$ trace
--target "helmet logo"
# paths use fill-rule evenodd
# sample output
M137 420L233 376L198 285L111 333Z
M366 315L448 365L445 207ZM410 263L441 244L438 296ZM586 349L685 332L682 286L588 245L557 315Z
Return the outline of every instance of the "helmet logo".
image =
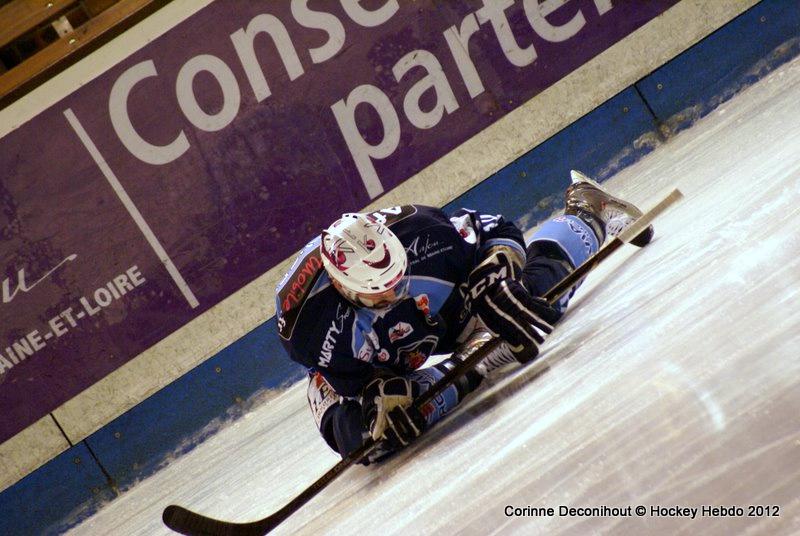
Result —
M366 264L371 267L379 269L383 269L388 267L391 260L391 256L387 246L384 243L383 247L384 251L384 256L380 260L373 262L366 260L362 261Z
M326 245L326 237L331 235L325 231L322 234L322 244L321 251L325 258L335 267L340 270L345 271L350 267L347 265L348 255L355 252L353 248L348 245L346 241L340 238L336 238L331 245Z

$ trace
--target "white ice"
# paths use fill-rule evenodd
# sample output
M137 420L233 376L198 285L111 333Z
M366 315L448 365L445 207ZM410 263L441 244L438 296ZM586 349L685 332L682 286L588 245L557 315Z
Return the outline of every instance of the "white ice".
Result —
M354 466L275 531L281 534L637 534L800 534L800 60L796 58L607 182L609 190L647 208L673 187L681 188L687 198L655 223L657 239L642 251L628 245L590 276L573 301L570 312L547 342L541 360L528 368L512 369L395 459L377 467ZM307 407L304 385L298 384L109 504L71 533L142 535L170 534L160 521L162 509L172 502L221 519L244 521L265 517L293 498L338 461L318 435ZM650 505L669 507L741 506L746 517L652 517ZM645 517L559 517L560 507L647 507ZM553 517L507 517L505 506L554 507ZM747 517L748 505L777 505L780 517Z

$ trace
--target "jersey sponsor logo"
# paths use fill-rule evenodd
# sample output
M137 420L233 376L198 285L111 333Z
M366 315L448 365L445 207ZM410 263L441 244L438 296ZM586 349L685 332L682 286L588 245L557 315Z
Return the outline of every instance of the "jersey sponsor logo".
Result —
M358 359L365 362L370 362L374 354L374 350L372 345L367 341L365 341L357 352L356 357Z
M389 330L389 340L393 343L406 337L412 333L413 329L411 325L407 323L403 322L399 322Z
M406 249L407 254L409 258L410 265L414 265L422 261L430 259L442 253L452 250L455 246L444 244L436 240L432 240L429 234L424 237L418 235Z
M331 323L326 333L322 346L318 360L319 367L325 367L329 366L337 340L337 336L343 332L345 320L350 316L351 311L350 307L339 304L337 308L336 318Z
M318 428L325 413L328 409L339 401L339 397L319 372L314 372L311 376L307 392L307 397L313 417Z
M286 340L290 338L308 292L316 282L323 270L321 257L318 248L313 248L295 263L294 269L285 276L278 290L278 301L280 306L276 312L280 336Z
M414 298L417 309L421 311L426 317L429 317L431 312L430 309L430 302L429 298L427 294L421 294Z
M438 337L434 335L429 335L421 340L412 343L399 349L398 354L401 365L405 366L408 370L415 370L421 366L433 352L438 343Z
M477 241L477 235L472 223L469 213L462 216L452 217L449 219L463 240L470 244L475 244Z
M308 290L318 274L323 265L318 250L315 249L310 252L284 287L284 292L281 298L281 310L285 312L301 302L305 294Z

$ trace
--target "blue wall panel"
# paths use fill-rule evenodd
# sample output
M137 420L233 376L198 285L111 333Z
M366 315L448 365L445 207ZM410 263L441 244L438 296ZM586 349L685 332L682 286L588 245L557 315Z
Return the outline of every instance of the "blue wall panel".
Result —
M60 526L67 518L77 521L90 514L103 502L112 499L115 495L106 478L98 467L85 445L79 444L69 449L0 494L0 534L6 536L36 536L48 534L58 534Z
M702 105L701 114L706 113L721 102L728 99L738 90L754 82L776 67L797 55L800 44L800 0L764 0L636 84L659 120L664 121L686 108L698 104ZM685 127L692 118L687 118L687 122L673 125L678 128ZM760 62L762 69L754 70L754 66Z
M450 211L463 207L501 214L519 223L536 222L550 215L553 211L563 207L563 191L570 182L569 173L570 169L578 169L602 181L610 174L640 158L649 149L635 149L632 142L641 135L657 129L652 116L634 88L628 88L482 182L446 206L445 210ZM621 154L625 155L612 170L607 169L610 160Z

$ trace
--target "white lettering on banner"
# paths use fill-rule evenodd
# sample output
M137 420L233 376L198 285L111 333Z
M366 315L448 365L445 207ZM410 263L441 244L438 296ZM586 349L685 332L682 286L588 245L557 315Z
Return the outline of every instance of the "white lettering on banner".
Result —
M456 64L457 68L468 91L469 95L473 99L485 91L485 89L476 67L469 54L469 40L471 36L478 32L479 27L477 19L473 13L464 18L459 29L453 26L444 31L444 36L451 54Z
M316 29L324 31L328 34L328 39L325 44L319 47L309 49L309 53L313 63L318 64L323 62L335 56L343 47L345 40L345 30L343 25L337 17L328 13L310 10L307 5L309 0L292 0L291 5L291 11L293 16L298 23L305 28Z
M269 34L275 44L290 80L294 80L304 74L304 70L285 26L273 15L261 14L251 20L246 29L241 29L231 35L231 39L240 61L245 71L258 102L262 101L272 94L255 53L254 42L257 35L263 33Z
M426 75L409 89L405 96L403 103L404 112L411 123L419 129L428 129L437 125L443 116L446 110L449 115L458 109L458 104L445 74L438 60L432 53L422 50L417 50L404 55L393 67L393 74L398 82L411 70L415 67L420 67L426 70ZM436 103L430 111L426 112L421 109L420 102L423 96L429 89L433 89L436 96Z
M340 100L332 106L333 113L363 181L371 198L376 197L384 191L371 160L385 158L393 154L399 145L401 128L398 116L388 96L375 86L364 84L352 90L346 100ZM383 126L383 139L376 145L371 144L360 134L355 118L356 107L361 104L366 104L372 107L377 113Z
M176 85L178 103L184 114L198 128L209 131L220 130L232 122L239 110L240 92L231 68L218 58L208 55L200 55L189 59L181 68ZM131 121L128 108L128 97L135 86L144 79L158 76L153 60L146 60L127 69L115 82L109 96L109 113L114 131L129 152L143 162L154 165L163 165L174 161L189 149L190 145L185 133L181 130L170 144L159 146L146 141L137 131ZM251 19L248 24L229 36L257 101L261 102L272 94L255 52L255 40L261 34L270 35L291 81L304 74L304 69L285 25L275 15L261 14ZM336 16L325 12L308 10L307 0L293 0L291 7L292 14L303 27L326 30L330 38L324 46L309 50L314 63L320 63L333 57L342 49L345 39L344 27ZM206 70L216 77L223 91L224 101L223 110L211 117L199 108L191 91L191 79L201 70ZM371 27L383 24L397 12L399 4L394 0L373 11L367 10L356 0L342 0L342 5L349 17L360 26ZM379 195L384 189L367 187L372 198Z
M233 121L239 111L241 94L235 77L229 66L216 56L210 55L198 55L186 62L178 73L176 84L176 93L179 106L185 115L195 127L208 132L221 130ZM193 82L196 75L204 71L210 73L216 80L222 90L223 104L219 112L212 115L205 112L200 106L196 99L193 89Z
M401 119L388 95L398 93L392 88L380 88L371 84L360 84L329 106L370 199L385 192L374 162L388 158L398 149L401 137ZM230 125L239 113L243 87L237 80L232 67L216 56L202 54L186 59L176 75L175 88L178 107L195 128L209 132L219 131ZM533 65L539 56L530 37L516 36L506 12L517 3L513 0L483 0L481 6L441 33L470 100L486 92L481 76L470 54L470 41L473 36L489 27L508 62L521 69ZM430 50L410 50L391 68L397 83L419 70L424 74L403 95L402 111L412 128L431 129L440 123L445 113L452 114L463 104L458 102L452 80L448 80L440 60ZM262 102L273 94L256 50L256 41L262 42L261 36L269 36L291 82L306 73L287 26L275 15L263 13L253 17L245 26L230 34L230 40L256 101ZM153 60L145 60L125 70L114 83L109 96L109 114L115 132L126 149L140 161L154 165L164 165L177 159L191 147L184 130L177 131L173 141L165 145L156 145L148 141L132 124L128 107L129 96L138 84L149 78L159 76ZM334 58L345 48L346 30L339 16L327 11L308 8L309 0L292 0L290 6L291 15L300 27L326 34L325 43L307 49L312 63L319 64ZM547 17L570 2L566 0L521 0L527 21L534 34L549 42L558 43L570 40L586 26L585 8L574 8L574 13L565 24L553 25ZM374 28L387 22L400 10L398 0L370 3L369 10L358 0L340 0L341 8L353 22L364 28ZM201 108L192 89L192 81L201 70L210 73L216 80L222 92L223 102L222 109L212 115ZM356 121L356 109L363 104L377 115L382 138L369 142ZM601 17L613 9L612 0L594 0L595 10ZM435 94L435 104L423 111L421 103L431 91Z
M180 131L176 138L169 144L162 146L152 144L143 139L136 130L132 123L128 113L128 97L134 86L146 78L158 76L153 60L148 60L139 63L125 71L117 80L112 87L109 98L109 113L113 128L120 140L132 155L144 162L155 165L162 165L174 161L189 149L190 145L184 132Z
M28 285L26 279L26 275L25 268L22 268L17 271L17 280L12 292L12 281L10 277L3 279L2 284L2 304L10 303L20 291L26 293L30 291L66 263L77 259L77 254L69 255L32 284Z
M25 336L13 341L0 352L0 376L39 351L45 348L50 340L56 340L66 335L73 329L78 327L82 319L95 316L105 308L111 306L114 301L119 300L129 292L142 285L146 282L137 265L133 265L122 274L115 276L104 285L95 290L90 296L83 296L78 300L80 307L68 307L50 319L47 323L49 329L45 332L35 329L28 332Z
M585 18L579 9L575 16L568 22L561 26L555 26L549 23L542 12L542 6L538 0L523 0L524 9L529 23L537 34L544 39L551 42L562 42L567 40L577 34L586 22Z
M381 7L373 11L367 10L360 6L360 0L341 0L341 5L349 17L358 24L365 27L376 27L388 21L399 9L399 5L397 0L389 0Z
M534 62L537 58L537 54L532 44L524 48L520 48L512 31L511 26L504 11L513 6L513 0L484 0L484 7L476 11L475 15L480 24L490 23L506 58L510 63L518 67L524 67Z
M595 5L600 15L603 15L609 11L613 8L611 0L594 0Z
M367 84L356 88L344 99L337 102L331 107L352 157L371 197L376 197L372 192L383 193L382 187L369 187L381 183L373 162L391 156L400 144L400 120L397 112L383 89ZM533 44L520 47L505 12L514 5L514 0L483 0L483 7L466 16L458 27L454 25L442 33L457 67L462 82L473 99L485 91L481 78L469 53L469 39L479 31L479 25L489 24L506 58L512 65L521 68L531 65L538 56ZM392 70L398 83L413 62L427 71L426 76L410 88L404 97L403 110L409 122L418 129L428 129L438 125L445 111L450 114L458 109L459 104L438 59L429 51L415 50L408 53L396 63ZM567 23L560 26L553 25L544 18L566 4L568 0L524 0L523 6L529 23L534 32L547 41L563 42L576 35L585 26L586 20L580 8ZM361 133L355 119L355 107L361 103L370 104L380 117L385 138L377 145L370 145ZM437 99L433 109L426 112L420 109L419 103L422 93L431 88L435 90ZM607 13L613 7L609 0L594 0L599 15Z

